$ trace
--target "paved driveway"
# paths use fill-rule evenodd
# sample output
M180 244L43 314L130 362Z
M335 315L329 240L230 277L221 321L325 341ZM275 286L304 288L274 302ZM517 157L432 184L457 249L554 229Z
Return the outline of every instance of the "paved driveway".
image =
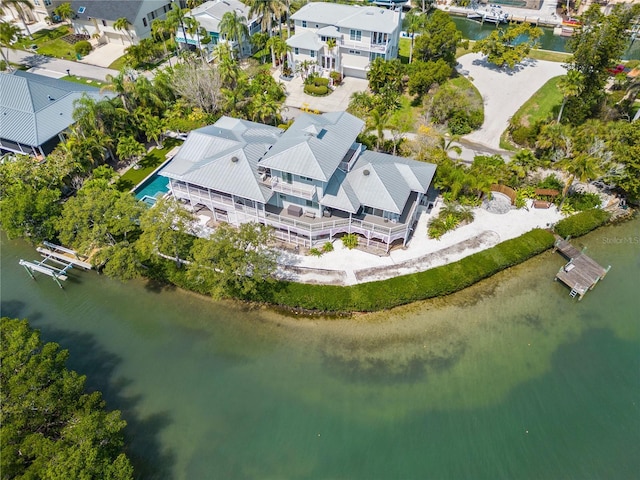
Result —
M124 55L124 51L129 45L125 45L113 42L115 43L108 43L97 47L90 53L82 58L79 62L86 64L99 66L102 67L107 68L117 59Z
M457 59L460 64L459 71L470 79L480 92L484 102L484 122L481 128L464 137L469 141L492 148L498 149L501 134L506 130L510 119L525 102L551 78L566 74L566 70L561 63L528 59L513 69L501 69L487 62L482 54L468 54Z
M338 87L329 95L325 97L316 97L308 95L304 93L302 80L299 75L295 77L290 81L282 81L279 77L279 70L272 74L276 80L284 84L287 95L285 102L286 107L298 109L309 109L313 111L326 112L343 111L347 109L351 95L355 92L365 91L368 87L368 80L347 77L344 79L343 84Z

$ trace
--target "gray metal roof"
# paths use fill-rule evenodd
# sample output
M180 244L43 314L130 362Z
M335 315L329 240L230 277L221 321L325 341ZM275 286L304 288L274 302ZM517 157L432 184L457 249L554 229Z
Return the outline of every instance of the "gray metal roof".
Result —
M298 117L291 127L283 133L280 139L267 153L259 164L264 167L308 177L326 182L331 178L345 155L364 126L364 122L356 117L345 112L333 112L320 115L304 114Z
M280 136L281 130L275 127L228 117L222 117L215 124L191 132L178 153L162 170L160 174L171 178L184 181L192 184L264 203L268 201L272 194L271 188L261 183L258 174L258 161L265 152Z
M323 45L320 40L317 34L309 30L306 30L296 34L285 41L290 47L316 51L319 51Z
M161 1L163 0L73 0L70 5L79 19L88 20L92 18L114 21L122 17L127 18L132 25L136 19L143 4L149 4L154 6L148 6L148 11L151 11L170 3L169 0Z
M392 33L398 26L400 13L395 11L379 7L346 5L333 3L319 2L313 2L307 4L291 16L295 20L306 20L308 29L312 27L314 23L329 25L334 25L340 27L387 33Z
M98 88L56 79L21 71L17 71L12 74L0 74L0 138L32 146L37 146L41 145L67 128L74 123L73 117L74 101L80 98L85 93L98 100L109 96L100 94Z
M428 189L436 169L436 165L376 152L365 151L360 156L349 173L341 180L341 177L332 178L325 196L320 200L323 205L347 211L355 212L360 205L364 205L395 213L401 214L412 191L425 193Z

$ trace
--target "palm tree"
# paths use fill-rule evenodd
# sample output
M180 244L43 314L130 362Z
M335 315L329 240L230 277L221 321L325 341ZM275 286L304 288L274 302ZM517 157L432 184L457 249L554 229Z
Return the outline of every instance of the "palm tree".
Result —
M597 178L602 172L599 164L598 159L586 153L581 152L574 158L567 158L557 163L565 172L569 173L569 177L562 192L563 202L573 183L576 178L582 182L592 179Z
M250 8L248 14L249 18L253 18L255 16L261 16L261 27L268 32L271 37L272 35L272 29L274 16L281 16L283 12L284 6L280 0L248 0L247 4Z
M131 27L131 23L129 21L126 17L121 17L116 20L113 25L114 29L121 31L124 31L129 38L132 46L133 44L133 38L130 33L129 28ZM124 45L124 41L123 39L123 43Z
M334 50L337 44L337 42L335 38L328 38L326 42L326 44L328 51L330 55L330 66L329 70L332 71L335 64Z
M12 24L8 22L0 22L0 52L9 70L12 70L8 57L8 50L13 48L13 43L19 39L21 31L17 25ZM2 49L4 46L7 50L7 55Z
M159 117L152 114L148 109L140 108L136 110L136 115L148 141L153 140L156 144L157 148L163 148L160 142L160 138L165 129L164 121Z
M267 43L267 47L269 47L271 52L272 58L273 68L276 68L276 59L279 59L281 64L283 64L283 59L287 52L291 50L291 47L280 37L270 37Z
M166 20L157 19L153 21L151 26L151 30L153 38L157 41L161 41L163 45L165 53L165 57L167 57L169 62L169 66L171 67L171 57L168 52L166 42L166 36L169 35L173 44L174 40L174 30L170 28Z
M33 12L34 6L30 0L2 0L4 4L12 7L17 12L18 16L23 24L25 30L30 39L34 39L27 25L25 16L25 12Z
M252 121L259 121L266 124L269 119L273 120L273 124L276 125L279 116L280 106L278 102L274 100L271 96L265 93L261 93L253 99L250 108L252 112Z
M193 16L189 16L184 18L184 26L188 34L193 38L195 37L196 39L198 51L200 51L201 47L200 42L200 25L196 18L192 17ZM185 40L186 42L186 37Z
M223 13L224 14L219 24L219 33L225 37L228 42L235 42L237 46L240 58L243 56L243 44L248 37L249 39L249 31L246 17L240 15L235 11Z
M414 37L415 33L423 29L425 25L426 17L422 14L418 14L411 10L406 15L404 21L404 27L406 31L410 36L410 48L409 63L412 63L413 50L414 46Z
M127 160L135 159L136 161L147 152L144 145L137 141L134 137L130 136L121 137L118 143L116 152L119 158Z
M173 34L180 28L184 39L184 44L180 48L186 48L187 42L187 36L185 28L186 10L182 9L178 6L172 3L175 8L173 8L167 13L166 18L167 26L172 30Z
M70 26L75 13L69 2L58 5L52 12L63 20L65 20Z
M563 93L563 100L558 114L557 121L559 123L561 122L562 114L567 101L571 97L576 97L582 92L583 88L584 77L582 73L577 70L569 70L566 75L559 80L557 85L559 90Z
M101 92L108 90L114 91L120 99L125 110L130 112L133 110L130 99L132 88L132 83L127 75L122 71L115 76L108 74L106 77L107 85L101 89Z
M380 108L375 108L370 111L366 127L370 131L375 129L377 136L376 150L380 151L381 145L384 139L384 129L387 128L390 116L390 112L386 110L383 113Z

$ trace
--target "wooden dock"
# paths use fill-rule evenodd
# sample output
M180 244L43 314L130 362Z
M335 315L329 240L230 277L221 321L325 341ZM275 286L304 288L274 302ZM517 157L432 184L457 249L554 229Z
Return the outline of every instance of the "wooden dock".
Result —
M573 246L569 241L558 237L553 248L560 252L563 256L569 260L557 273L555 279L561 281L571 289L570 296L574 298L578 295L578 300L581 300L588 290L593 289L598 282L604 277L611 267L604 268L582 251Z

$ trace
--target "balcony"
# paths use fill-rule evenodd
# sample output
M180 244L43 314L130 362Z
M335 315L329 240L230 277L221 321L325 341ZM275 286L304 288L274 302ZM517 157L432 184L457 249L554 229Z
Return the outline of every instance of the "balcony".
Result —
M308 200L313 200L317 188L311 185L299 184L287 184L277 177L272 177L271 182L271 187L274 192L281 193Z
M356 50L370 52L386 53L388 48L388 43L374 44L367 42L359 42L347 40L342 39L344 40L340 40L339 45L343 48L353 49Z

